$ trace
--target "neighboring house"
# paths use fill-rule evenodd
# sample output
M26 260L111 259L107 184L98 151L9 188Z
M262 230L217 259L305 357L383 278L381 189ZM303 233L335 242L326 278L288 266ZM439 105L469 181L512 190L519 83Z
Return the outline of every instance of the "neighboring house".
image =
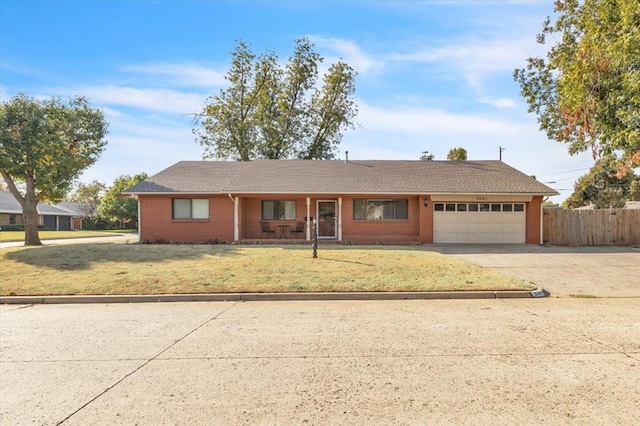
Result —
M53 230L74 230L72 219L75 217L75 213L60 207L53 206L43 203L39 203L37 209L40 216L39 220L39 224ZM21 205L10 192L0 191L0 227L3 225L19 225L23 224L22 209Z
M640 201L627 201L624 207L624 209L640 209Z
M331 241L376 244L473 243L519 243L540 244L542 240L542 201L544 196L557 195L556 191L500 161L383 161L258 160L246 162L216 161L188 161L180 162L134 186L122 194L139 200L140 236L141 240L192 243L211 241L247 241L278 238L311 240L312 220L317 219L318 239Z
M72 202L68 202L64 201L66 202L61 202L53 206L70 212L75 215L71 218L71 229L76 230L82 230L83 219L91 217L91 210L90 206L85 203Z

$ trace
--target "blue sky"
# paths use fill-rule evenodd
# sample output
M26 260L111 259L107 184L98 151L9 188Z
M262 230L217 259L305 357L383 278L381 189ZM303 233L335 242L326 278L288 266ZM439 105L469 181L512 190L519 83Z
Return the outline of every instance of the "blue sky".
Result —
M551 200L559 203L571 193L574 181L594 164L589 152L570 157L565 145L547 139L527 107L512 76L514 68L524 66L526 57L545 53L534 41L544 19L553 12L553 1L277 1L56 1L0 0L0 97L3 102L19 92L38 97L84 95L104 111L110 124L107 149L98 162L83 174L81 181L100 180L109 185L118 175L145 172L152 175L180 160L201 160L202 150L192 135L193 113L200 112L207 97L223 89L232 51L239 38L248 43L256 54L272 49L284 60L292 53L295 38L307 35L328 64L341 58L357 70L356 96L359 107L358 129L345 132L338 156L349 150L349 159L418 159L425 149L444 161L450 148L465 147L470 160L498 159L500 145L505 148L502 160L562 192Z

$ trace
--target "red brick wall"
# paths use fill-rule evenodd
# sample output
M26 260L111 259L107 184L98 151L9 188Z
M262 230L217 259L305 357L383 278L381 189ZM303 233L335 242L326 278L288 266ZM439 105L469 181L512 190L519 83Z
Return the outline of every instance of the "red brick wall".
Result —
M368 195L347 196L343 197L343 208L342 206L343 218L342 224L343 232L343 241L351 241L355 243L366 244L374 244L378 243L389 244L416 244L421 242L419 226L421 225L420 220L420 213L425 207L419 203L419 197L415 196L393 196L381 194L373 196ZM353 220L353 198L390 199L408 199L408 220Z
M144 195L139 197L141 221L140 239L148 241L152 243L159 242L193 243L206 242L217 238L220 241L233 241L233 203L228 196L184 195L178 196ZM172 198L209 198L209 219L198 220L172 219Z
M541 221L542 196L534 196L531 202L526 203L526 244L540 244L541 240Z
M360 244L429 244L433 242L433 206L429 196L350 196L342 196L342 240ZM226 195L182 195L178 197L155 195L144 195L140 197L141 221L140 239L153 243L160 241L166 242L191 243L205 242L215 239L232 242L234 237L233 220L233 201ZM296 200L296 220L270 220L272 228L278 225L288 225L293 229L298 221L304 221L307 215L306 204L306 196L259 195L254 198L241 197L239 203L240 239L258 239L277 238L278 235L263 235L261 230L262 212L262 199ZM401 198L408 199L408 220L353 220L353 202L354 198L396 199ZM172 198L209 198L209 220L172 220ZM542 196L535 196L531 202L527 203L526 214L526 243L531 244L540 244L540 211L542 203ZM335 200L338 210L337 197L318 195L311 195L310 216L316 216L316 200ZM305 241L306 232L295 237Z

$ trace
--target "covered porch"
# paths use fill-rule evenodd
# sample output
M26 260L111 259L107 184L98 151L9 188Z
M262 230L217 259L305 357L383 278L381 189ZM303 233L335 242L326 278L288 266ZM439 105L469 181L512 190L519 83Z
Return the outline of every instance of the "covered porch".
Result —
M234 241L276 243L288 243L311 242L314 219L317 224L318 240L326 242L342 242L342 215L343 202L341 196L314 196L257 194L253 195L237 195L229 194L229 198L234 202L233 217Z

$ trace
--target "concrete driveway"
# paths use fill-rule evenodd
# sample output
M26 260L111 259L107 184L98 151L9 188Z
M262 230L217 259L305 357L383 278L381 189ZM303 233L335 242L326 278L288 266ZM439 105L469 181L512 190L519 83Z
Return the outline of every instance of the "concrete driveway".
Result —
M258 302L158 303L141 304L0 306L0 424L79 425L250 425L333 424L337 425L546 424L640 424L640 313L637 299L545 299L330 302Z
M534 283L550 292L552 297L565 297L569 296L580 297L640 297L640 249L636 248L608 246L592 247L571 247L524 245L454 245L437 244L424 246L425 249L455 256L476 264Z
M114 234L112 235L107 235L99 237L78 238L54 239L42 240L43 245L57 245L78 244L101 243L105 242L114 243L133 243L138 241L138 234ZM6 242L0 243L0 248L19 247L24 245L24 242Z

